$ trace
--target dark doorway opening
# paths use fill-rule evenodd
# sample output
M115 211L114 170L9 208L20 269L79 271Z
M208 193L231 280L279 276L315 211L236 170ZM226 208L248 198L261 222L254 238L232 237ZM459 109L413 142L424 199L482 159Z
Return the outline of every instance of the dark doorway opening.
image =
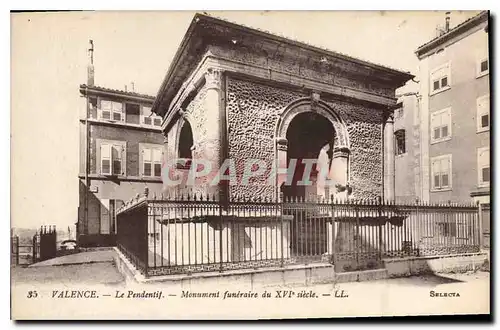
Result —
M335 137L335 131L331 122L322 115L312 112L306 112L297 115L291 122L287 130L286 137L288 141L287 158L287 165L293 159L297 159L290 185L283 185L282 190L285 200L285 205L291 206L283 212L292 216L290 246L293 257L319 257L327 251L327 224L328 218L322 212L323 208L315 204L312 208L305 203L297 203L297 201L308 200L316 200L329 195L318 183L319 175L323 175L319 170L321 166L330 167ZM306 166L303 162L304 159L314 159L321 163L312 166L311 172L304 177ZM304 184L305 178L309 183ZM286 201L293 201L287 204Z

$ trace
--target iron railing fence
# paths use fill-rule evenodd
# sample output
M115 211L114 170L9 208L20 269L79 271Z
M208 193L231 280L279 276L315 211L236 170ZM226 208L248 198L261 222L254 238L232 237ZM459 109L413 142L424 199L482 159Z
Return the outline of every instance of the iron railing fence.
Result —
M147 276L268 267L281 267L292 264L333 263L337 271L344 271L375 268L380 267L384 258L454 254L479 251L479 227L478 208L473 205L443 204L432 205L423 203L407 204L395 204L372 200L355 201L325 200L306 200L298 198L286 198L278 202L262 199L235 199L222 204L214 198L206 198L194 195L188 195L176 199L143 197L127 203L117 212L117 246L130 261Z

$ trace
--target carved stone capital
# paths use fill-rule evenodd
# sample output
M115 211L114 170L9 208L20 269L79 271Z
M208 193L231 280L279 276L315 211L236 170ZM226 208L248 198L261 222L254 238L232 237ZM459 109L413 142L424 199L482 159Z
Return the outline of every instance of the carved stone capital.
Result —
M277 149L283 151L287 151L288 143L287 139L285 138L278 138L276 139Z
M394 111L388 111L386 114L386 123L393 124L394 122Z
M221 88L221 81L222 71L218 69L214 68L208 68L206 72L205 73L206 87L209 89L216 89L220 90Z
M347 158L349 157L350 151L348 147L344 146L338 146L340 147L335 147L332 156L332 158L339 158L337 157Z
M186 114L186 113L183 109L179 108L178 112L180 116L184 119L185 119L187 115Z

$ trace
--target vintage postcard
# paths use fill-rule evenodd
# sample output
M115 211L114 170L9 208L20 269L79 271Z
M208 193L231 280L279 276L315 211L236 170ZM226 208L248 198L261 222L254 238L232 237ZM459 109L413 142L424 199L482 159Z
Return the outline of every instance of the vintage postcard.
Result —
M171 11L41 12L11 13L12 172L11 263L11 318L16 320L135 319L287 319L427 315L490 315L490 45L489 10L477 11L263 11L177 12Z

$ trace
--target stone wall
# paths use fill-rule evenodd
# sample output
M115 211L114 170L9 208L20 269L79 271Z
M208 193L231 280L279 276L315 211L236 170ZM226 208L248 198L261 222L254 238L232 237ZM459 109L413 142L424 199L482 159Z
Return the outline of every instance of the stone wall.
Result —
M383 119L381 110L371 109L365 106L337 101L329 101L328 103L340 116L344 121L346 125L348 133L350 145L349 180L353 189L352 196L359 199L374 198L381 195L383 189L382 180L383 173L382 172L382 125Z
M244 164L242 160L250 158L261 159L271 163L275 156L275 132L278 119L280 115L290 103L309 95L296 92L228 77L226 87L226 102L228 123L229 157L235 160L237 176L242 176L244 169ZM350 181L353 187L353 198L374 198L382 193L382 146L381 133L382 113L378 110L359 105L338 101L327 102L340 116L345 122L349 137L351 150L350 163ZM230 191L231 195L254 196L273 198L276 190L274 186L267 185L262 181L267 179L267 174L249 181L252 185L231 187Z
M244 160L249 159L258 159L266 161L269 167L274 158L275 148L274 134L279 116L289 103L299 98L306 96L301 94L251 82L228 78L226 86L226 102L228 125L229 158L235 159L236 176L240 179L244 170ZM266 184L268 170L266 174L249 181L250 185L243 186L239 185L230 187L230 196L237 196L254 197L258 196L270 198L274 198L276 187Z

